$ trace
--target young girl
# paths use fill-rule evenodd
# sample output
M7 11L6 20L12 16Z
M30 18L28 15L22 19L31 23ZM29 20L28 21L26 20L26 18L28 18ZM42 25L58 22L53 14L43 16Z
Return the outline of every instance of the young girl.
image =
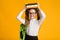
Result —
M17 19L23 23L23 24L27 26L26 34L27 32L25 40L38 40L38 33L40 26L45 18L46 17L45 14L38 6L34 8L30 7L32 8L27 8L25 5L25 8L21 11L17 17ZM25 10L25 20L21 18L22 15Z

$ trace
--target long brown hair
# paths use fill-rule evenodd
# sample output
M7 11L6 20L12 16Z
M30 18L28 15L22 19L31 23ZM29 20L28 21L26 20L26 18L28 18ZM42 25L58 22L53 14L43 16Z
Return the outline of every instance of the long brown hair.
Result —
M27 8L25 12L25 25L28 26L30 22L29 15L29 11L30 9L34 9L36 11L37 15L37 20L41 19L40 18L40 16L39 12L40 14L39 9L38 7L36 8Z

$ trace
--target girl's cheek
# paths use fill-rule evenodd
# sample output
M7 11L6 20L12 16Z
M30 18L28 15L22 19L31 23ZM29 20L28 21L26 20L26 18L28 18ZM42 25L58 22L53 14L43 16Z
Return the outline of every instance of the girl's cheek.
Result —
M34 17L34 15L30 15L33 17Z

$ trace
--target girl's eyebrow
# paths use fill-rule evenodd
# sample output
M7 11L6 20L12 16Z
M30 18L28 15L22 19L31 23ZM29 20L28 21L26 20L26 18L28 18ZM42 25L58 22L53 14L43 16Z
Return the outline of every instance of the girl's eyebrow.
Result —
M35 14L37 12L32 12L34 13L29 13L31 14Z

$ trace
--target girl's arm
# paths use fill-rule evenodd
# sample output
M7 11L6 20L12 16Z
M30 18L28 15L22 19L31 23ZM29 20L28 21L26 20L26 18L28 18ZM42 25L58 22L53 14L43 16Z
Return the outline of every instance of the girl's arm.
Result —
M39 8L40 12L40 16L41 15L39 20L39 24L43 24L42 23L46 17L45 13L40 9L42 8Z
M25 24L25 20L21 18L22 15L25 10L25 7L19 14L17 17L17 18L21 23Z

